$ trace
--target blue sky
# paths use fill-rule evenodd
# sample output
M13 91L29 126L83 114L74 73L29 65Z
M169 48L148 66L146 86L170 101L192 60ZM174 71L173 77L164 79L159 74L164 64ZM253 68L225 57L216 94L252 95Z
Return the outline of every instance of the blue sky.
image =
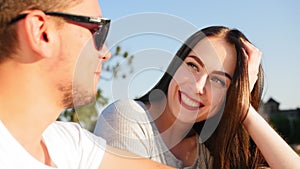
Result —
M300 85L300 41L300 1L293 0L287 1L272 0L258 1L260 0L244 1L233 0L216 2L214 1L188 0L161 0L135 1L99 0L102 11L104 17L111 18L113 23L123 18L136 14L153 12L167 14L180 18L200 29L207 26L214 25L223 25L232 28L237 28L243 32L263 53L262 63L265 71L265 85L264 100L267 100L271 97L280 102L280 109L296 108L300 106L300 91L298 88ZM165 55L171 55L175 53L179 46L179 44L165 37L161 37L145 35L147 40L137 37L123 41L121 44L129 53L138 54L145 48L158 48L162 51L167 51ZM160 70L150 75L148 71L147 77L159 77ZM107 82L101 81L99 87L107 86ZM154 24L156 21L148 21ZM136 87L132 86L130 88L136 89ZM124 26L124 29L128 28L128 26ZM141 77L136 76L136 80ZM138 92L143 90L139 88Z

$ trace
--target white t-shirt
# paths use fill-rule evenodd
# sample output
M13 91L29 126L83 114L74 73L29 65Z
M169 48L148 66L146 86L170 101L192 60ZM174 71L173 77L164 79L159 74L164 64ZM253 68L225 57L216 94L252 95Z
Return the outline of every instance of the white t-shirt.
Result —
M91 133L86 130L82 129L79 125L75 123L65 122L55 122L46 129L43 134L43 140L48 150L51 159L53 163L56 167L50 167L40 162L30 155L9 132L0 120L0 169L69 169L98 169L102 160L105 151L106 143L104 140L91 134ZM23 132L26 134L26 131Z

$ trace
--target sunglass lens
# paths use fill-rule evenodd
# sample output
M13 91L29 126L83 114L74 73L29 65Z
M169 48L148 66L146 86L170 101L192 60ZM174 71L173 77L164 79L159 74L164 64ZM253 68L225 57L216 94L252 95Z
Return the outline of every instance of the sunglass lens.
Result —
M94 34L94 39L95 45L97 50L101 50L106 39L108 33L109 25L110 24L105 24L107 25L103 25L99 26L98 32L97 30Z

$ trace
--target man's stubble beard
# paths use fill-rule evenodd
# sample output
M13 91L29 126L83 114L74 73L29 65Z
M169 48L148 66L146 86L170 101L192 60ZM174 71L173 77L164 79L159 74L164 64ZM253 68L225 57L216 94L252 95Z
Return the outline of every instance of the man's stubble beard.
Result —
M66 85L59 84L58 87L59 92L62 93L60 103L58 103L64 107L62 108L78 108L85 105L90 103L94 101L96 96L95 96L94 92L89 91L87 90L81 89L77 87L76 88L71 85L72 84Z

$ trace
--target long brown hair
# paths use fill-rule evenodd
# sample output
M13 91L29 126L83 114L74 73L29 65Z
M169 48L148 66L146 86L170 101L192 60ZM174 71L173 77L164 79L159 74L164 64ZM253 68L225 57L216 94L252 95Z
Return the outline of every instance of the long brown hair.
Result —
M204 143L210 152L210 153L213 158L212 168L229 169L237 169L258 168L264 161L263 157L256 146L252 141L249 135L243 126L242 122L245 118L250 104L251 103L257 111L258 109L263 88L263 72L261 66L258 76L259 77L252 92L250 94L248 75L248 66L243 51L243 44L241 40L242 39L249 41L243 33L236 29L231 29L221 26L213 26L202 29L190 36L177 52L175 57L171 62L166 72L156 85L148 92L138 100L148 104L151 94L151 100L159 100L163 98L159 95L153 96L152 90L161 90L166 96L168 92L168 87L171 80L176 71L183 61L188 55L197 43L206 37L220 37L226 39L227 42L234 45L237 53L237 60L236 67L231 84L227 92L226 100L219 113L210 119L200 122L194 124L193 129L201 136L202 129L206 122L215 118L220 118L218 125L211 135Z

